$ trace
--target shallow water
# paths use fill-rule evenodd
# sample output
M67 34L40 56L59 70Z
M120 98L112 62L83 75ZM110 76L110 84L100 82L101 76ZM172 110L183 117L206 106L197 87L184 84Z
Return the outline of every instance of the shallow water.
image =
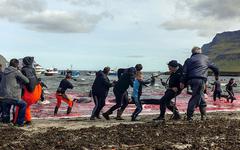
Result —
M69 92L78 93L82 95L86 95L87 96L90 90L95 78L95 76L88 76L83 73L81 73L80 77L76 78L76 81L72 80L71 79L71 83L74 85L74 89L70 90L68 90ZM169 76L165 75L161 75L163 76L156 78L156 81L155 86L153 86L145 87L143 90L143 95L154 95L157 93L161 93L165 91L164 85L163 87L160 80L161 77L164 80L162 81L166 81ZM60 82L64 77L65 76L60 75L48 77L48 76L41 75L41 77L44 82L48 87L49 88L48 90L50 93L55 92ZM238 85L238 87L234 88L235 93L236 92L240 92L240 77L234 77ZM223 84L224 85L227 84L228 80L233 77L223 76L225 77L220 77L220 80ZM210 76L208 79L209 85L209 90L211 90L211 83L213 83L215 78ZM144 79L148 79L151 77L151 73L144 73ZM117 80L117 76L109 76L110 81ZM113 94L111 89L109 92L110 97ZM223 91L225 91L225 87L223 86L222 87ZM129 93L131 93L131 88L129 88Z

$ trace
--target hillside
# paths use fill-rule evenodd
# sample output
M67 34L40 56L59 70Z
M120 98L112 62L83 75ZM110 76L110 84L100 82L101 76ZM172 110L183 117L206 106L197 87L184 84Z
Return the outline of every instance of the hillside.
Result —
M217 64L223 73L224 72L240 72L240 29L239 31L225 32L217 34L210 43L206 44L205 43L202 47L203 53L207 54L213 62Z

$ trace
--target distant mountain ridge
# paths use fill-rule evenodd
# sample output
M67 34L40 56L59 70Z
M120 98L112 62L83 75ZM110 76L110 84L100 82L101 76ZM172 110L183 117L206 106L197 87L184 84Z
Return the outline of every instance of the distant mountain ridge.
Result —
M222 72L240 72L240 30L236 31L234 31L228 32L218 33L213 39L210 43L206 44L203 45L202 48L204 54L208 55L213 62L216 63Z

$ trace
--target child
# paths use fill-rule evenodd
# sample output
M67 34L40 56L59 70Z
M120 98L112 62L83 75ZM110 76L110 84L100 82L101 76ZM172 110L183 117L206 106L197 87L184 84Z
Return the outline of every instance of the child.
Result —
M229 94L227 98L227 102L229 102L229 99L231 99L231 103L234 102L232 101L237 99L234 97L233 87L236 87L237 85L235 82L234 78L231 78L226 86L226 90L228 93Z
M139 114L142 110L142 104L140 100L140 99L142 92L142 85L143 85L147 86L145 85L150 83L151 82L143 81L143 76L142 72L138 71L137 72L135 76L135 79L133 84L133 88L132 99L134 102L136 106L136 108L132 115L132 117L131 121L139 121L136 119Z
M213 100L216 101L216 98L219 98L219 101L221 99L221 95L222 91L221 88L221 84L218 77L215 77L215 81L216 80L213 85Z

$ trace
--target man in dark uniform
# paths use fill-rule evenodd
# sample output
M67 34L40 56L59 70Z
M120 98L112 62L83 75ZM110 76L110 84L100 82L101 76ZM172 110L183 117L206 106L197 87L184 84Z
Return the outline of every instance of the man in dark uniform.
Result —
M215 77L219 77L219 71L217 67L211 62L210 62L208 57L207 56L202 54L202 52L201 48L197 47L193 47L192 52L192 56L185 61L183 68L183 74L180 85L181 89L183 89L186 85L190 85L192 92L192 96L189 101L187 111L187 120L191 122L193 115L195 107L199 107L201 115L201 120L205 120L206 118L206 102L204 97L204 93L205 85L207 81L208 71L208 69L211 69L214 73Z
M160 113L159 117L158 117L153 120L165 120L165 116L166 108L173 112L173 116L172 119L176 120L180 119L180 115L176 106L171 100L181 93L180 85L180 81L182 74L182 65L177 62L176 60L173 60L168 63L168 67L170 72L170 76L168 80L167 89L164 95L160 100Z
M96 73L96 77L93 84L92 89L92 96L94 100L95 106L92 112L92 114L90 118L90 120L95 120L95 117L99 119L101 119L100 116L100 112L105 105L105 101L108 94L109 88L113 86L113 82L112 84L107 76L109 73L110 69L109 67L105 67L102 72L101 70Z

